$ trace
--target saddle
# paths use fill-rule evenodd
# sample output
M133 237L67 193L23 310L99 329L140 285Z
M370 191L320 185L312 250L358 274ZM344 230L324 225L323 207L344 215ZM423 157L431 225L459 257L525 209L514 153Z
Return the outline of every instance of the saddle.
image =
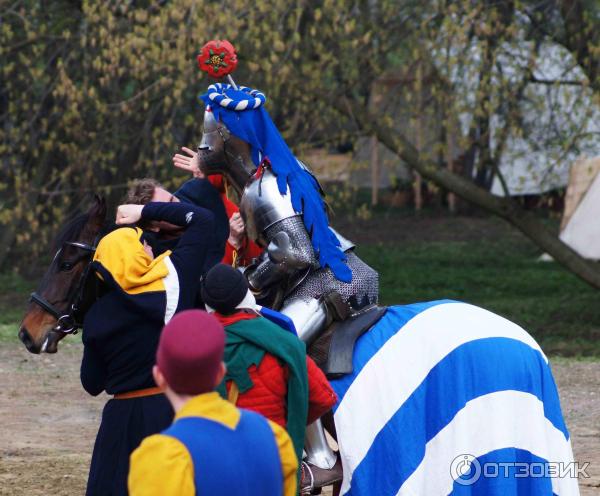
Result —
M345 319L340 321L337 320L332 323L330 331L331 337L327 359L322 368L328 379L334 379L353 372L353 352L356 340L382 318L387 311L386 307L374 306L363 311L357 315Z

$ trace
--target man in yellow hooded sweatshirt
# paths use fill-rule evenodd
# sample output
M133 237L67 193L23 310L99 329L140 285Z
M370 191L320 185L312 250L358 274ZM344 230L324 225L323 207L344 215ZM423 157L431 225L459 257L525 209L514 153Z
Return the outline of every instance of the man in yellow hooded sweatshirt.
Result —
M127 205L119 207L117 214L117 224L131 225L140 220L151 221L165 221L183 227L185 231L175 249L154 257L150 248L145 244L142 230L132 227L122 227L105 236L99 243L91 267L102 282L103 294L93 305L85 316L83 330L84 351L81 368L81 383L89 394L97 395L104 391L114 397L106 403L94 448L86 492L86 496L126 496L130 454L145 437L165 429L172 421L173 411L168 401L155 384L152 373L159 337L163 326L179 311L193 308L207 250L211 244L214 227L213 213L205 209L184 203L150 203L146 205Z

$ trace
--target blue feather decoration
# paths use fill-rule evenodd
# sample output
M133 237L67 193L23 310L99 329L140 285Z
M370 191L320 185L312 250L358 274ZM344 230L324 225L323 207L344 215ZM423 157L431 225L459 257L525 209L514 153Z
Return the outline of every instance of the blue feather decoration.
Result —
M312 175L303 169L272 121L264 106L238 111L229 109L234 105L229 103L229 108L214 104L215 97L208 93L198 96L206 105L210 105L216 119L222 121L234 135L250 144L254 164L258 167L263 159L267 157L276 176L280 194L285 195L289 187L293 209L297 212L301 212L305 226L311 237L312 244L321 266L330 268L338 280L348 283L352 280L352 272L345 262L347 258L340 247L340 242L330 228L324 202L320 194L318 184ZM246 88L235 90L228 85L218 85L222 95L234 102L253 101L254 97L250 94L253 90Z

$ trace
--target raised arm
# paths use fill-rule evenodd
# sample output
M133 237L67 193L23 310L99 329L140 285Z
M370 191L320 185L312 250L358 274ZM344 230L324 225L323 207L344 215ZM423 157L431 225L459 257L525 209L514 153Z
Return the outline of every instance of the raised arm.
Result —
M220 195L213 185L206 179L202 178L187 180L174 194L180 201L192 204L207 209L213 213L215 222L215 236L216 244L220 249L218 256L218 262L223 258L226 242L230 234L230 228L226 210Z
M152 202L145 205L122 205L117 208L116 224L132 224L137 222L141 219L156 221L165 221L185 228L184 233L179 240L170 257L178 272L180 279L187 281L198 281L202 272L208 249L212 246L214 237L214 216L209 210L186 203L168 203Z
M205 258L214 238L214 216L209 210L186 203L163 203L151 202L143 207L141 217L145 220L165 221L186 228L170 257L180 274L184 273L193 279L199 279L203 268Z

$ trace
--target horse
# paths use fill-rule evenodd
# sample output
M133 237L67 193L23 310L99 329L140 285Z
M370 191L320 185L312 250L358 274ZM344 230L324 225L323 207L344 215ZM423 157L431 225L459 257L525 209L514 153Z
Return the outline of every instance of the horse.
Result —
M108 229L106 218L107 209L105 199L95 195L93 204L88 211L76 217L64 227L54 243L55 253L50 264L36 290L31 296L29 304L18 331L18 337L30 353L38 354L42 352L56 353L59 341L69 334L75 334L80 327L83 317L95 299L95 279L89 277L89 268L99 239Z
M577 480L548 472L548 467L563 468L573 461L569 435L562 416L558 394L547 359L538 345L526 331L504 318L475 306L460 302L441 300L388 307L382 317L357 339L352 356L352 370L330 378L338 397L330 430L336 434L342 460L344 479L338 490L349 495L485 494L489 495L536 494L578 495ZM97 196L90 210L67 225L57 240L57 252L32 298L19 330L19 338L31 353L55 353L62 338L76 331L96 295L89 269L96 244L106 228L106 204ZM327 331L307 349L322 367L327 361L333 334ZM542 470L541 474L522 473L532 467Z

